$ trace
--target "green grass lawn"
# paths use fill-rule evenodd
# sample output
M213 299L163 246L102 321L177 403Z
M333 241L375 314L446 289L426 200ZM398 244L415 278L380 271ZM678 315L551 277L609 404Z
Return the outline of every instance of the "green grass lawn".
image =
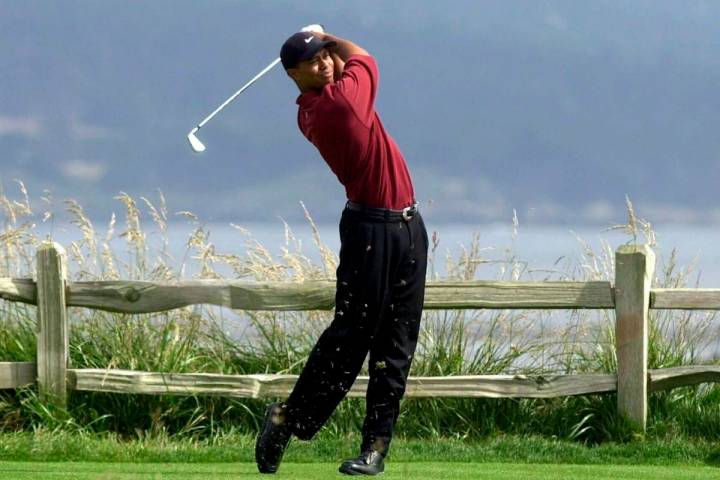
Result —
M336 463L284 463L279 473L273 476L260 475L252 463L218 463L208 464L170 463L160 464L144 463L6 462L0 462L0 478L17 479L133 479L137 478L158 479L190 479L209 478L213 480L225 478L326 479L330 477L345 477L338 473ZM388 464L386 473L381 477L386 480L397 479L447 480L456 479L538 479L542 480L567 479L679 480L692 479L712 479L720 477L720 469L714 467L586 465L475 463L409 463L397 462Z
M421 439L396 438L393 442L388 462L393 465L422 463L432 460L436 462L502 464L530 464L686 466L720 466L720 446L717 442L701 441L678 437L622 443L607 443L595 446L540 437L500 436L477 441L447 438ZM242 464L254 462L255 435L231 434L201 440L190 438L155 436L122 440L111 434L82 434L39 430L35 432L0 433L0 462L48 462L137 463L161 464L172 463ZM315 440L307 442L292 441L285 456L285 462L297 464L304 463L338 463L345 459L356 455L360 439L359 435L333 436L322 431Z
M315 479L342 478L337 469L343 459L356 455L359 436L337 437L324 433L311 442L292 441L279 473L273 476L258 474L254 462L254 436L242 434L222 436L202 441L189 438L151 437L123 441L111 435L40 431L0 434L0 479L194 479L214 480L226 478ZM720 446L716 442L696 441L680 438L614 443L593 446L538 437L506 436L473 442L456 439L396 439L387 462L387 469L383 479L522 479L638 479L647 480L720 479Z

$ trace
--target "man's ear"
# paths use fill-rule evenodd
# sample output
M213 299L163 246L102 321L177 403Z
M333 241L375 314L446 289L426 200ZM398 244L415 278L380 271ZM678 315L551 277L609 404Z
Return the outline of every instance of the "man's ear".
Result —
M294 80L297 81L298 68L290 68L286 70L287 75Z

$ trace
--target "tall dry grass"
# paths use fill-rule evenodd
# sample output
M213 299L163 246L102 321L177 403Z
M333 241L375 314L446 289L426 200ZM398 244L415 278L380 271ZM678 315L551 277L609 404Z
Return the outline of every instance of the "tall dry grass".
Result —
M233 224L243 247L240 252L222 252L211 242L211 233L198 217L187 210L171 214L161 191L154 200L120 193L116 198L125 218L120 223L113 212L104 230L98 230L77 202L69 200L59 205L44 191L37 213L22 182L17 182L17 195L9 196L0 190L3 226L0 236L0 277L32 277L35 251L42 239L37 233L42 225L51 232L68 225L78 236L67 244L71 280L129 279L172 282L192 276L196 278L238 278L262 281L298 281L333 278L338 258L323 242L308 210L301 204L310 227L317 260L312 260L288 224L283 224L285 241L277 253L270 251L241 226ZM210 306L191 306L159 314L125 315L78 308L70 308L71 330L70 352L72 365L78 368L118 368L166 372L271 373L298 373L321 330L331 321L332 312L233 312ZM611 372L615 370L614 315L607 311L426 311L412 375L455 375L459 374ZM164 433L213 437L231 430L254 431L263 409L262 401L74 392L67 411L52 411L39 402L32 388L4 394L0 400L0 428L6 430L34 428L41 425L64 429L109 430L132 436ZM539 400L406 399L397 428L404 435L473 437L501 433L536 433L591 442L628 438L631 432L615 414L614 395ZM489 277L505 280L610 280L614 277L614 248L605 241L597 252L585 240L577 238L582 252L577 259L563 258L550 268L536 269L515 254L512 245L501 248L485 245L477 234L454 256L440 250L440 233L432 232L429 262L429 279L466 280ZM650 369L718 360L717 351L710 351L719 329L714 314L664 311L651 312ZM680 433L710 438L719 438L718 388L705 386L653 395L650 434L665 435ZM34 360L35 354L35 307L0 301L0 361ZM362 399L344 400L322 434L343 435L358 428L362 421ZM692 281L694 265L679 267L675 249L658 265L655 286L684 287ZM630 242L656 242L650 223L639 217L628 199L628 222L612 227L626 232ZM192 227L180 259L171 254L168 225L174 221L188 222ZM513 242L518 240L520 225L513 214Z

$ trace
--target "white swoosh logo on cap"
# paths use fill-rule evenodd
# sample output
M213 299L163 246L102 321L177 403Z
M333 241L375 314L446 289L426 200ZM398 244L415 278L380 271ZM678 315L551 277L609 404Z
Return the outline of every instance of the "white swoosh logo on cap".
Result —
M312 36L304 40L306 42L304 43L309 43L313 40L314 36Z

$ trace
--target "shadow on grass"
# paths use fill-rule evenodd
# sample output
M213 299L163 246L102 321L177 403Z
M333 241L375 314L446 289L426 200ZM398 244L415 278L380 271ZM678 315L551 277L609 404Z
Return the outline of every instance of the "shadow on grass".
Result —
M720 467L720 448L719 448L709 454L705 460L706 464L710 465L708 466Z

